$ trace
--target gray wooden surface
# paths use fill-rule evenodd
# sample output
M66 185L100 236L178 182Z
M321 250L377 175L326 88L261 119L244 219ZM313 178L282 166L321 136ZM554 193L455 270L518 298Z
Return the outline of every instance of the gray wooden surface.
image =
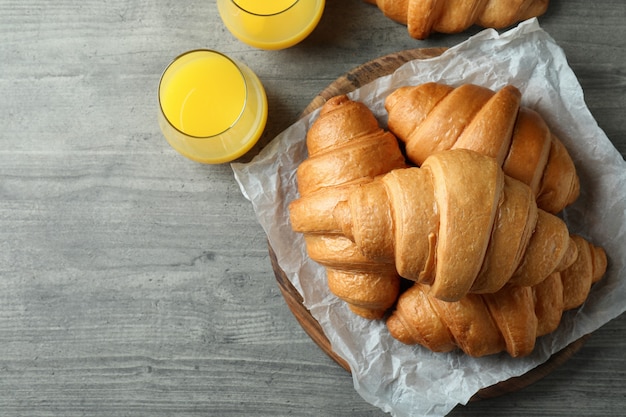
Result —
M206 166L185 160L169 147L158 130L156 88L162 68L178 53L202 46L220 50L248 64L262 80L268 92L270 113L266 132L251 156L295 120L314 95L347 70L379 56L409 48L456 45L478 29L457 35L438 35L425 42L409 38L404 27L394 23L360 0L330 0L318 29L300 45L284 51L260 51L236 41L220 22L214 1L128 0L0 0L0 345L0 416L280 416L381 416L386 414L365 402L354 390L350 376L318 349L293 318L275 284L264 235L247 200L242 197L228 165ZM452 416L590 416L623 415L626 404L626 317L619 317L595 333L580 352L555 372L522 391L456 408ZM541 24L564 49L583 87L590 110L624 156L626 148L626 1L553 0Z

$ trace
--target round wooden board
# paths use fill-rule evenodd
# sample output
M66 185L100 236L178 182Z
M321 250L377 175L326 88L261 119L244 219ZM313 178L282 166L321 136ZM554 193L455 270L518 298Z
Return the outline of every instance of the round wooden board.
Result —
M370 61L355 68L338 78L314 98L301 114L302 117L322 106L327 100L337 95L346 94L382 76L390 74L403 64L414 59L423 59L435 57L444 52L446 48L428 48L407 50L387 55ZM346 361L334 352L329 341L320 325L303 304L302 296L291 283L278 264L275 254L270 244L269 252L273 270L279 287L286 302L296 319L305 331L318 346L332 359L349 372L350 368ZM539 380L550 373L564 363L583 346L589 335L585 335L552 356L549 360L521 376L509 379L480 390L472 397L470 401L492 398L521 389Z

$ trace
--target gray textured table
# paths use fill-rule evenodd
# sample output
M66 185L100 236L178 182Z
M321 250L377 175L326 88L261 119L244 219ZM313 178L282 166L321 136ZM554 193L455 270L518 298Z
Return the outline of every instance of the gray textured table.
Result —
M156 120L156 88L162 68L178 53L200 47L216 48L250 65L267 88L270 113L266 132L246 160L293 122L315 95L341 74L373 58L404 49L458 44L478 29L457 35L437 35L424 42L409 38L404 27L393 23L361 0L329 0L319 28L300 45L283 51L258 51L235 40L220 22L214 1L84 1L1 0L0 7L0 219L0 416L162 416L218 415L381 416L385 413L363 401L353 388L351 377L313 343L294 319L275 283L264 235L249 204L241 194L228 165L207 166L188 161L172 150L161 136ZM623 315L594 333L582 349L555 372L522 391L456 408L453 416L580 416L623 415L626 404L626 319ZM626 150L626 2L615 0L598 2L554 0L540 23L564 49L583 87L589 109L623 156Z

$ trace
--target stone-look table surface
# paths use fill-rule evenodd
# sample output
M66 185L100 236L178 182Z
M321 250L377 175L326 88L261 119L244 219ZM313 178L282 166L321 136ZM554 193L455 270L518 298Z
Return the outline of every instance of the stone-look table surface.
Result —
M410 39L405 28L384 17L376 8L359 0L328 0L320 25L303 43L282 51L260 51L235 40L221 23L214 1L91 1L0 0L0 327L0 415L5 416L319 416L386 416L355 392L350 375L316 346L295 319L276 285L265 236L248 201L243 197L228 165L202 165L183 158L168 146L158 129L156 89L162 70L178 53L197 48L214 48L246 63L260 77L269 95L268 125L258 145L241 160L245 162L294 121L319 91L349 70L374 58L407 49L456 45L478 31L477 27L457 35L436 35L425 41ZM454 409L452 416L618 416L626 410L626 318L622 315L594 333L577 353L550 375L522 390ZM610 0L600 2L553 0L539 24L561 45L583 88L589 109L623 156L626 150L626 1Z

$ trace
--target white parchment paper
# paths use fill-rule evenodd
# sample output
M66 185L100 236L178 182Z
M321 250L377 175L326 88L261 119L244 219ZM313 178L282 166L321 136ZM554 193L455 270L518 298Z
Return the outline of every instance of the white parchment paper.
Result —
M460 353L435 354L419 346L405 346L391 337L382 321L370 321L357 317L328 291L324 269L307 258L303 237L290 231L288 203L298 197L295 173L298 164L306 157L305 136L318 111L300 120L278 136L250 164L233 163L232 168L243 194L251 203L283 270L304 298L305 305L319 322L330 340L334 351L346 360L351 367L355 389L365 400L396 416L443 416L458 404L464 404L480 389L529 371L578 338L597 329L626 310L626 186L626 163L597 124L585 104L582 90L561 49L549 35L539 27L536 19L532 19L503 34L490 30L485 30L434 59L412 61L402 66L393 74L362 87L349 95L352 99L366 103L385 128L384 98L398 86L436 81L454 85L473 82L496 90L511 83L521 90L523 104L538 111L569 150L575 162L581 181L581 197L563 213L570 230L605 248L609 259L608 271L602 281L595 285L585 305L577 310L566 313L558 331L539 339L534 353L530 357L514 359L505 354L476 359Z

